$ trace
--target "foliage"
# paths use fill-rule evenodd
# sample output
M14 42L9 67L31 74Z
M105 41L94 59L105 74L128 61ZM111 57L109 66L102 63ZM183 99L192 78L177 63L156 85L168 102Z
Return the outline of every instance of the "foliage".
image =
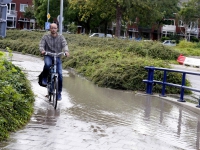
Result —
M181 52L177 50L172 47L163 46L160 42L152 41L139 41L125 40L112 38L91 38L85 35L67 34L63 34L67 39L70 51L70 57L63 59L63 68L72 67L79 73L93 82L101 86L119 89L134 90L145 90L145 84L141 81L147 77L147 72L143 67L151 65L158 67L162 67L169 68L169 64L171 61L175 61ZM10 45L13 50L14 47L16 51L25 51L23 52L39 55L38 44L43 34L44 33L32 32L26 32L22 36L20 31L15 31L9 32L8 30L7 35L8 35L4 40L0 40L0 44L3 46ZM181 84L181 78L178 74L169 75L168 80L174 83ZM169 93L178 93L180 89L175 89L170 87L167 91ZM162 74L158 72L154 75L156 75L156 79L162 80ZM155 92L160 92L161 86L157 85L154 89ZM21 41L19 40L24 36L27 42ZM30 48L32 43L34 48ZM15 38L17 35L18 39ZM30 44L23 44L28 43Z
M200 11L199 13L200 7L200 0L190 0L190 1L183 3L183 7L181 9L178 13L177 15L178 19L180 19L183 23L183 25L185 29L184 36L185 34L185 40L187 40L187 38L190 42L190 37L191 36L187 35L187 31L189 28L193 28L197 26L198 23L197 23L200 16Z
M79 73L96 84L103 87L107 87L117 89L140 91L145 91L145 85L142 80L147 78L147 72L144 68L144 66L153 66L169 68L168 63L161 60L154 60L149 57L143 58L138 56L132 53L123 52L117 49L114 54L112 50L102 50L100 48L96 49L86 49L78 50L73 53L73 57L68 60L70 61L65 62L63 66L69 66L76 69L78 73ZM181 76L177 74L173 74L168 76L168 82L174 83L181 84ZM179 89L170 87L171 88L167 87L166 93L179 93ZM155 72L155 80L162 80L163 73L159 72ZM154 87L154 91L157 92L161 91L161 86L157 85Z
M199 42L199 39L196 37L192 36L190 39L191 42Z
M48 0L33 0L35 16L38 24L42 27L44 27L44 25L47 20L47 14ZM53 22L57 17L60 13L60 1L50 0L49 1L49 13L51 17L48 21L51 22ZM66 1L64 1L64 7L65 5L64 9L66 7L65 4L66 6Z
M168 36L170 37L162 37L161 40L163 42L166 40L176 40L174 41L178 44L180 40L181 39L179 35L175 34L174 35L172 34L170 35Z
M190 42L183 40L182 39L176 48L180 53L186 56L200 56L200 44L199 42L197 43Z
M33 111L33 108L34 96L31 90L30 82L27 79L25 75L21 70L21 69L15 66L4 58L5 55L1 55L0 60L0 100L1 98L0 105L0 141L5 139L9 136L9 132L14 131L19 128L23 126L24 124L28 122Z
M195 43L190 42L184 40L180 41L180 42L178 46L180 48L194 48L195 47Z
M34 18L34 7L33 6L29 6L25 8L25 12L23 12L24 17L27 18Z
M129 18L136 18L137 16L138 20L137 23L139 23L139 26L146 27L151 26L157 24L157 28L159 28L162 24L164 20L163 19L165 18L172 17L173 13L178 11L178 0L161 0L163 1L157 0L150 0L152 1L144 0L135 0L134 2L133 0L133 5L131 13L130 13L132 17ZM135 21L134 19L133 21ZM152 13L149 13L150 12Z
M166 40L170 40L170 38L168 37L163 36L161 39L162 43L163 42Z
M138 26L147 27L154 25L156 31L158 29L162 26L163 18L168 18L173 16L173 13L179 11L178 4L179 0L150 0L152 1L146 0L114 0L116 1L110 0L69 0L64 2L64 27L66 27L73 22L77 25L81 26L85 29L85 33L89 34L91 30L95 32L106 32L109 27L113 28L116 27L113 34L117 37L121 36L120 35L121 28L123 25L123 21L125 25L129 22L136 22ZM33 3L34 3L35 15L38 24L43 27L46 20L47 10L47 6L48 0L34 0ZM49 12L51 16L49 22L53 22L59 13L59 1L49 0Z
M8 52L10 60L12 61L13 53L12 55L12 50L8 47L6 47L6 49Z
M86 28L86 33L89 33L91 27L94 29L100 27L101 24L105 24L105 25L113 20L115 13L115 8L113 7L113 3L109 2L111 1L97 0L85 0L81 1L75 0L69 0L69 12L75 17L73 21L76 19L77 23L80 25L84 26L85 30ZM74 11L76 14L76 16L73 15L75 14L71 12Z
M74 23L73 21L72 23L68 25L68 31L75 34L77 30L77 27Z

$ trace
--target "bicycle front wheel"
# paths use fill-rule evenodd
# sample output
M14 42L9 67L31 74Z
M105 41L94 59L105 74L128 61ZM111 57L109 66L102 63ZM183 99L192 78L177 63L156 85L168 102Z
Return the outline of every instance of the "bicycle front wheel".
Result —
M57 108L57 104L58 92L58 77L54 77L53 88L53 92L52 90L53 94L53 106L55 110Z

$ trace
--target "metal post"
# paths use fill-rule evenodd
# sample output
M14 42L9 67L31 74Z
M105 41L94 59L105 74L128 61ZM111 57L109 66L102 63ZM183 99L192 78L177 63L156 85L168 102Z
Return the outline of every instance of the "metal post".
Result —
M4 38L5 36L6 38L6 34L7 22L7 5L5 4L1 4L0 2L0 36Z
M187 102L183 99L184 95L184 89L185 88L181 87L180 99L177 101L182 102ZM185 86L186 73L183 73L182 78L182 86Z
M199 95L198 104L196 107L200 108L200 97Z
M159 95L164 97L165 95L165 89L166 85L165 84L167 76L167 72L168 71L164 70L163 82L162 87L162 93L163 94Z
M62 34L62 30L63 20L62 21L63 15L63 0L60 0L60 12L59 25L59 33Z
M152 94L153 85L154 71L154 67L150 67L148 70L148 79L146 93L148 94Z
M47 9L47 16L49 13L49 0L48 0ZM48 16L47 18L47 23L48 21Z

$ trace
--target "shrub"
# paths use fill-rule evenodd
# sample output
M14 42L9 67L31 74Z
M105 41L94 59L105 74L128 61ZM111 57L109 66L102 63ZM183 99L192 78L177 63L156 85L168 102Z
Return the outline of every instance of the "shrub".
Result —
M85 50L79 50L73 53L72 57L68 58L69 60L64 63L64 67L68 66L76 69L78 73L79 73L96 84L103 87L107 87L117 89L131 90L140 91L144 91L146 85L141 81L147 78L147 71L143 68L146 66L154 66L167 68L171 67L165 61L161 60L155 60L151 58L147 57L143 58L138 56L133 53L125 53L121 51L117 51L113 54L113 50L102 51L99 49L89 49ZM181 77L177 74L173 74L168 77L168 82L180 84L181 82ZM179 93L179 89L171 87L167 87L166 93ZM163 73L159 72L155 72L155 79L162 80ZM154 92L160 92L162 86L158 85L154 87Z
M189 42L185 40L181 40L179 44L178 45L179 48L194 48L195 47L195 43Z
M168 37L164 37L164 35L161 39L162 43L163 42L166 40L170 40L170 38Z
M0 60L0 100L1 98L0 105L0 141L5 139L9 136L9 132L14 131L19 128L23 126L24 124L28 122L33 111L33 107L34 97L33 93L31 89L30 83L26 78L25 74L23 73L22 73L21 69L15 66L10 62L8 62L3 56L5 55L1 55Z
M199 39L196 37L192 36L190 39L191 42L199 42Z

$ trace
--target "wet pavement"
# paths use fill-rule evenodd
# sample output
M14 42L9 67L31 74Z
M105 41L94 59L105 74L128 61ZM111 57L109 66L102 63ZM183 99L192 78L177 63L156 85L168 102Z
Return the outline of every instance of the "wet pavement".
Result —
M200 122L199 114L185 108L169 100L162 99L158 97L145 95L128 91L114 90L106 88L101 88L95 85L70 71L63 70L64 78L63 100L59 103L56 111L45 96L48 91L44 88L39 86L37 82L37 77L41 71L43 66L43 62L41 58L31 56L27 56L19 54L14 54L13 59L14 64L23 68L31 82L33 90L36 96L34 107L34 113L29 123L23 128L14 133L11 133L10 138L6 141L0 143L0 149L5 150L92 150L183 150L199 150Z

